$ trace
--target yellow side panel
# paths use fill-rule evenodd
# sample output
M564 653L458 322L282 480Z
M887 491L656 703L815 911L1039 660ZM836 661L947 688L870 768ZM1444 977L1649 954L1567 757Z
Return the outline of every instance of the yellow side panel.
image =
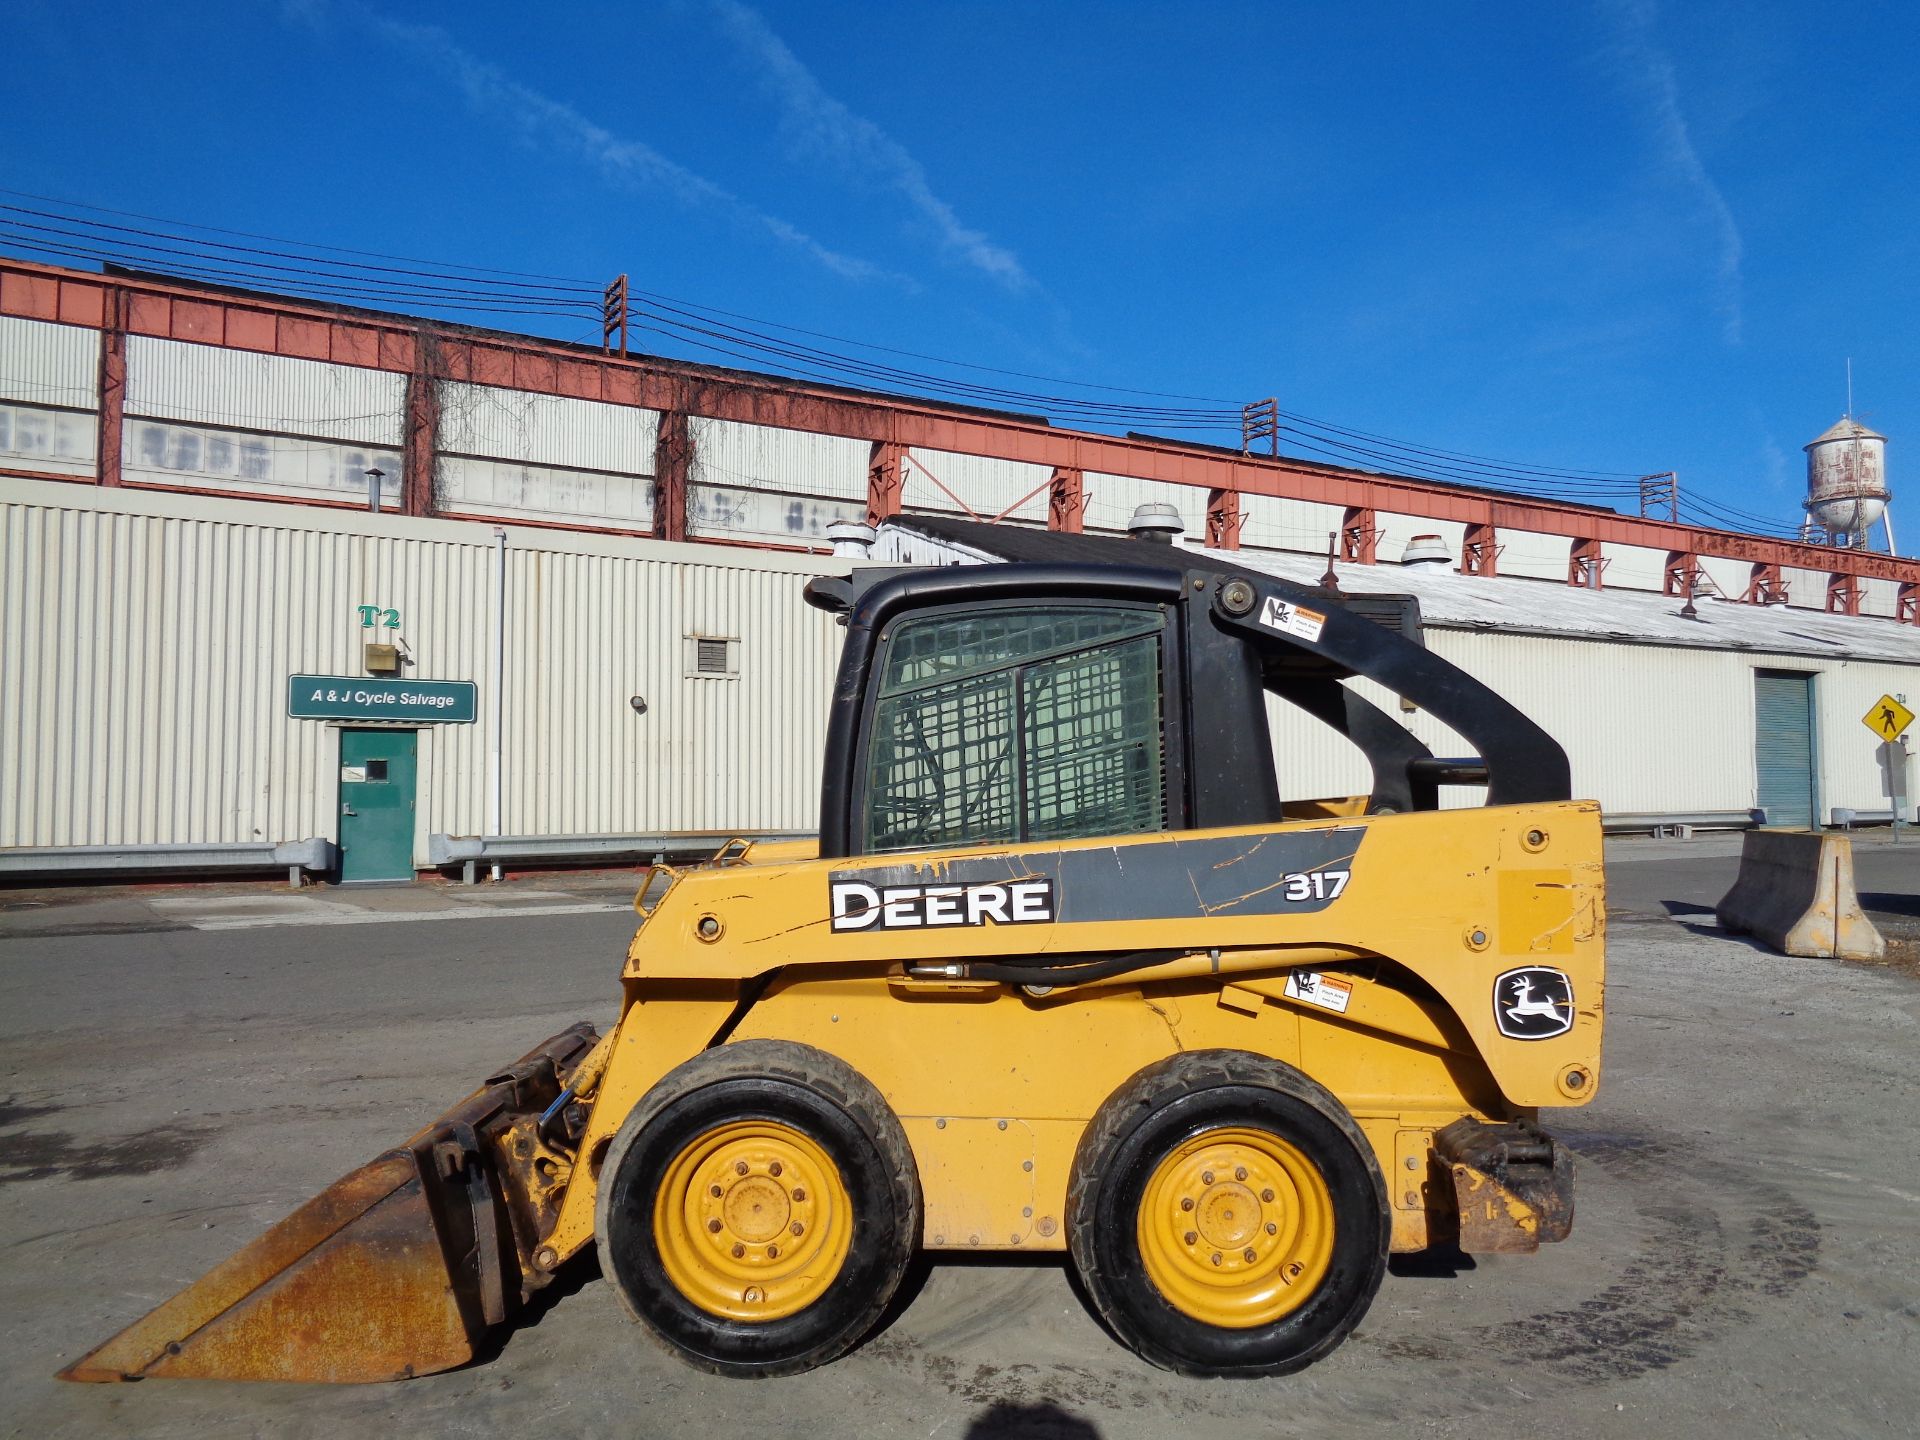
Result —
M1394 1169L1409 1143L1399 1138L1412 1126L1424 1134L1465 1114L1489 1114L1481 1102L1498 1099L1476 1062L1364 1032L1269 999L1254 1014L1220 1003L1216 989L1202 983L1035 998L1006 991L937 992L905 1001L880 977L798 981L772 989L730 1037L792 1039L836 1054L872 1081L900 1116L919 1167L926 1207L925 1244L933 1249L1064 1250L1065 1208L1074 1155L1085 1126L1109 1094L1146 1066L1178 1051L1223 1048L1267 1055L1302 1069L1340 1096L1354 1112L1396 1197L1409 1187ZM1394 1249L1419 1249L1426 1238L1425 1192L1416 1184L1420 1208L1394 1211Z

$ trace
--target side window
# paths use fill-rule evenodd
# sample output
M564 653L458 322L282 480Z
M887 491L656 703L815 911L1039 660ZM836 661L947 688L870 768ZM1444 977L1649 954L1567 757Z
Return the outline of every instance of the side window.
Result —
M1142 607L1062 608L1045 610L996 610L951 617L938 615L902 622L889 636L870 734L863 836L866 852L1140 832L1161 829L1167 823L1161 701L1161 613Z

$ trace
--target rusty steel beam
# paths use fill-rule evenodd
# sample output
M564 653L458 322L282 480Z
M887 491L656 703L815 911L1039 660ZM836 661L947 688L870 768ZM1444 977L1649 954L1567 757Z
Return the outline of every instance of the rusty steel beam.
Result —
M683 411L666 411L660 415L654 460L654 502L653 535L658 539L683 543L688 537L689 480L692 468L693 446L688 415Z
M897 442L877 440L872 445L869 462L867 524L876 525L901 512L904 475L908 446Z
M125 326L126 298L124 291L112 288L103 296L98 387L96 470L98 483L104 486L118 486L122 483L124 446L124 412L127 382L126 330Z
M1377 563L1377 548L1380 535L1376 512L1369 507L1350 506L1345 509L1341 533L1341 559L1346 562L1372 565Z
M1498 576L1498 557L1502 548L1497 539L1497 526L1491 523L1469 522L1463 539L1460 574L1492 578Z
M1205 545L1209 548L1236 550L1240 549L1240 535L1244 519L1239 492L1231 489L1213 488L1209 492L1206 526Z
M1084 526L1085 497L1084 488L1084 472L1073 466L1055 466L1049 484L1048 530L1068 533L1082 533Z
M1023 418L650 357L622 358L556 342L450 325L436 328L448 379L853 438L891 446L939 449L1003 460L1126 475L1145 480L1410 514L1485 528L1535 531L1598 542L1905 583L1920 581L1920 560L1694 527L1670 520L1614 514L1552 500L1486 495L1407 477L1380 475L1300 460L1224 453L1167 440L1082 433ZM127 293L129 333L411 373L421 321L285 298L234 294L181 282L97 275L0 257L0 313L103 328L106 291L117 287Z
M1920 625L1920 582L1902 582L1897 593L1895 617L1901 622Z
M415 365L408 375L404 399L404 411L401 497L403 514L420 516L431 515L436 509L434 489L441 407L440 381L433 362L438 358L436 340L423 329L415 350Z
M1604 585L1604 572L1608 563L1599 540L1576 539L1570 548L1568 582L1570 586L1600 590Z
M1828 577L1826 609L1829 613L1840 613L1848 615L1859 615L1862 601L1862 589L1858 576L1835 574Z

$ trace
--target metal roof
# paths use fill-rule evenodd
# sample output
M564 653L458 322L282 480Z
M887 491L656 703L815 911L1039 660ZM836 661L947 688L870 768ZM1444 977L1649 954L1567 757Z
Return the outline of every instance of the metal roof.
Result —
M1697 595L1698 620L1683 617L1678 597L1618 589L1594 591L1540 579L1464 576L1445 565L1338 564L1335 569L1341 592L1348 595L1410 595L1416 597L1428 628L1511 634L1920 665L1920 628L1883 617L1851 616L1787 607L1767 607ZM967 560L1156 564L1218 572L1254 571L1314 586L1328 570L1324 557L1245 549L1232 552L917 515L902 515L884 522L878 552L897 563L950 563Z
M1865 439L1885 441L1887 437L1870 429L1849 416L1843 416L1840 420L1802 448L1809 449L1821 444L1838 440Z

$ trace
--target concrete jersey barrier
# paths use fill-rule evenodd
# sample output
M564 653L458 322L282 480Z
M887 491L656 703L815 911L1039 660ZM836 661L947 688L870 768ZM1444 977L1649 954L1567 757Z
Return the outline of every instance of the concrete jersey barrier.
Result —
M1847 837L1808 831L1758 830L1745 834L1737 880L1715 909L1720 925L1729 931L1747 934L1778 952L1794 956L1872 960L1884 959L1885 941L1860 906L1854 879L1851 842Z

